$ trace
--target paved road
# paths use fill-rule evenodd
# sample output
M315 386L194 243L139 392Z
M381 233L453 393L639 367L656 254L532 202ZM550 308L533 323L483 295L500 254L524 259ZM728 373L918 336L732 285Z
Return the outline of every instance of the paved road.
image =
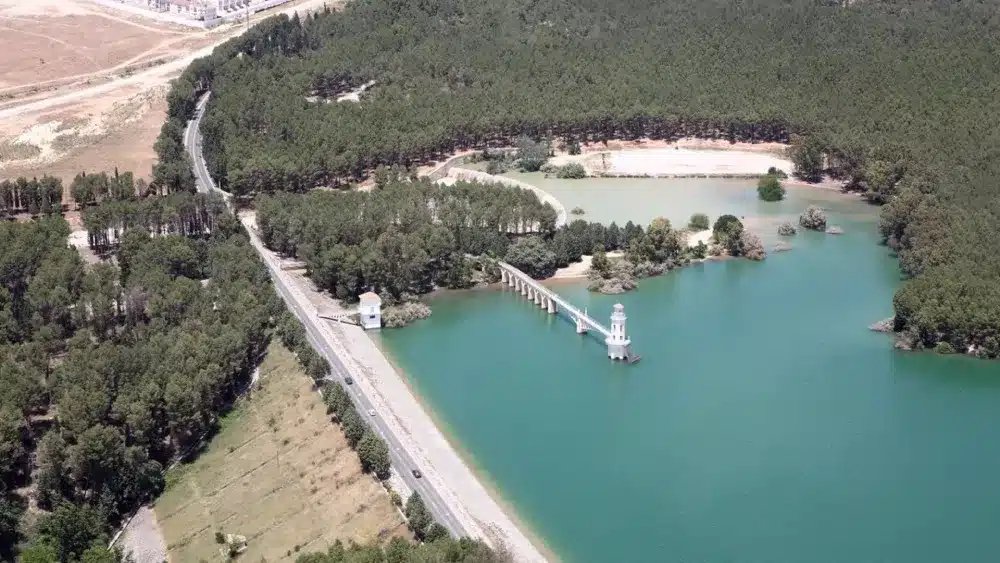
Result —
M411 471L418 468L398 438L384 421L379 406L356 385L344 385L360 412L389 445L391 465L410 489L419 493L436 521L445 526L453 536L458 537L469 535L450 507L427 480L414 478ZM275 288L290 310L304 324L309 342L330 362L333 372L330 379L342 381L349 373L343 362L316 323L325 321L314 318L314 306L299 292L294 289L288 275L265 249L256 234L248 229L251 241L270 270ZM201 150L201 137L199 127L210 94L206 94L198 103L195 118L190 121L185 132L184 142L192 159L199 192L219 191L228 199L228 194L217 189L208 172ZM378 416L372 417L367 415L369 410L375 410Z

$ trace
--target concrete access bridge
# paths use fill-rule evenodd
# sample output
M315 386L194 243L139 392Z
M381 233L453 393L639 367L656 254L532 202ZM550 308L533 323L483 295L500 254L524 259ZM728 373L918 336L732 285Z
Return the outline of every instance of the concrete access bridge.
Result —
M630 342L626 335L625 327L627 318L624 313L623 305L617 303L611 316L611 326L608 328L588 315L586 310L581 311L556 293L542 285L517 268L505 262L497 262L501 272L501 281L541 307L546 309L550 315L563 311L575 324L577 334L584 334L590 331L600 333L608 347L608 358L624 360L630 363L637 362L640 358L632 353Z

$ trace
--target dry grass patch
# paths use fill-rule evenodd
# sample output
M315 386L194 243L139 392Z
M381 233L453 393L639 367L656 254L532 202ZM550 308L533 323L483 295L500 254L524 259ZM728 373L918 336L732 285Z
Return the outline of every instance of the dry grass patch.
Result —
M41 149L34 145L27 143L8 140L0 141L0 163L12 161L26 160L38 157L41 153Z
M356 454L349 448L339 428L330 423L324 406L292 354L277 343L272 345L262 367L258 388L223 419L221 431L213 438L206 451L195 462L181 466L168 473L168 487L154 506L172 561L224 561L215 538L215 531L246 536L249 550L240 557L248 561L268 561L295 560L297 546L304 551L325 550L335 539L367 541L381 535L405 534L405 526L381 485L368 475L363 474Z

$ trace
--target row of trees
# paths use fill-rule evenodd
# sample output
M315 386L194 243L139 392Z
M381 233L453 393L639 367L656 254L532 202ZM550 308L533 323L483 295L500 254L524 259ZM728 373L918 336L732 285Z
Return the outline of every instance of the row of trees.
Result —
M62 180L54 176L43 175L41 179L20 177L15 180L3 180L0 184L0 219L7 219L19 214L40 215L59 214L63 212L63 195L64 190ZM112 174L105 172L90 174L82 172L76 176L70 186L70 195L79 207L84 208L104 202L115 201L133 201L146 196L161 193L165 194L171 192L162 187L162 183L147 184L145 180L135 178L132 172L119 173L116 168ZM193 192L195 187L192 183L187 191Z
M372 543L361 545L351 542L345 547L339 540L325 553L320 552L301 555L296 559L296 563L417 563L446 561L450 563L509 563L514 561L509 554L493 551L480 541L475 541L465 538L457 540L446 537L439 538L419 544L413 544L399 537L395 537L386 544Z
M329 414L334 414L334 420L339 423L350 447L358 453L363 471L373 473L380 481L390 477L390 463L388 446L382 439L365 421L363 416L359 414L349 395L339 382L326 380L330 370L329 364L308 342L304 328L295 316L286 311L277 327L277 332L286 347L296 352L297 358L307 372L321 389Z
M364 471L373 473L381 480L387 479L390 475L390 464L388 446L368 424L357 410L343 386L338 382L330 382L323 386L325 399L330 413L334 414L342 428L349 445L357 451Z
M86 268L78 254L67 246L68 224L57 216L26 223L0 223L0 376L0 520L0 556L13 557L17 543L20 561L117 561L121 555L107 550L108 529L139 504L160 492L165 464L198 446L243 385L267 344L272 321L282 309L265 270L245 236L235 228L222 228L221 216L212 219L215 229L153 236L145 226L125 226L115 264L103 263ZM30 483L36 505L45 512L22 517L26 499L13 491ZM142 205L150 203L113 201L91 208L98 214L103 206Z
M153 188L142 179L135 179L132 172L119 173L116 168L112 174L104 172L89 174L82 172L75 176L70 188L70 192L73 199L79 207L88 207L102 202L135 200L150 195Z
M1000 241L993 234L1000 225L1000 162L991 152L1000 129L1000 99L994 94L1000 71L994 66L995 2L984 0L959 3L766 1L740 6L691 0L643 5L586 0L569 5L557 0L478 2L456 0L404 3L387 0L358 0L341 12L300 19L272 18L188 68L170 95L170 125L161 139L178 139L200 93L211 87L213 95L203 127L211 170L224 186L239 194L302 190L356 179L379 165L410 164L436 159L459 148L510 145L518 136L564 138L569 144L613 139L698 137L792 142L797 175L811 182L830 174L875 203L887 203L882 232L910 278L896 298L897 325L922 345L945 341L992 356L1000 312L988 296L1000 293ZM357 103L311 103L307 95L331 96L373 79L378 83ZM168 169L185 157L163 149L161 164Z
M22 177L15 180L3 180L0 184L0 220L9 218L22 213L33 215L40 215L57 214L62 212L62 196L63 188L62 181L58 178L45 175L41 179L35 178L29 179Z
M198 237L212 234L221 220L230 231L237 227L231 215L223 213L226 204L218 194L182 193L161 197L157 197L134 200L129 199L111 200L101 205L87 208L82 215L84 226L87 230L89 247L99 252L106 252L119 244L125 232L136 230L155 236L177 235L185 237Z

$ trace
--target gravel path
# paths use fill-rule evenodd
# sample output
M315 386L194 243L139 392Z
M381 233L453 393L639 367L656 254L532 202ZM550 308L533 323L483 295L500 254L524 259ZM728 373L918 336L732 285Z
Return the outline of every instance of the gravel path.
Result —
M131 554L136 563L162 563L167 560L167 545L160 529L153 510L147 506L142 506L119 538L118 543L127 554Z

